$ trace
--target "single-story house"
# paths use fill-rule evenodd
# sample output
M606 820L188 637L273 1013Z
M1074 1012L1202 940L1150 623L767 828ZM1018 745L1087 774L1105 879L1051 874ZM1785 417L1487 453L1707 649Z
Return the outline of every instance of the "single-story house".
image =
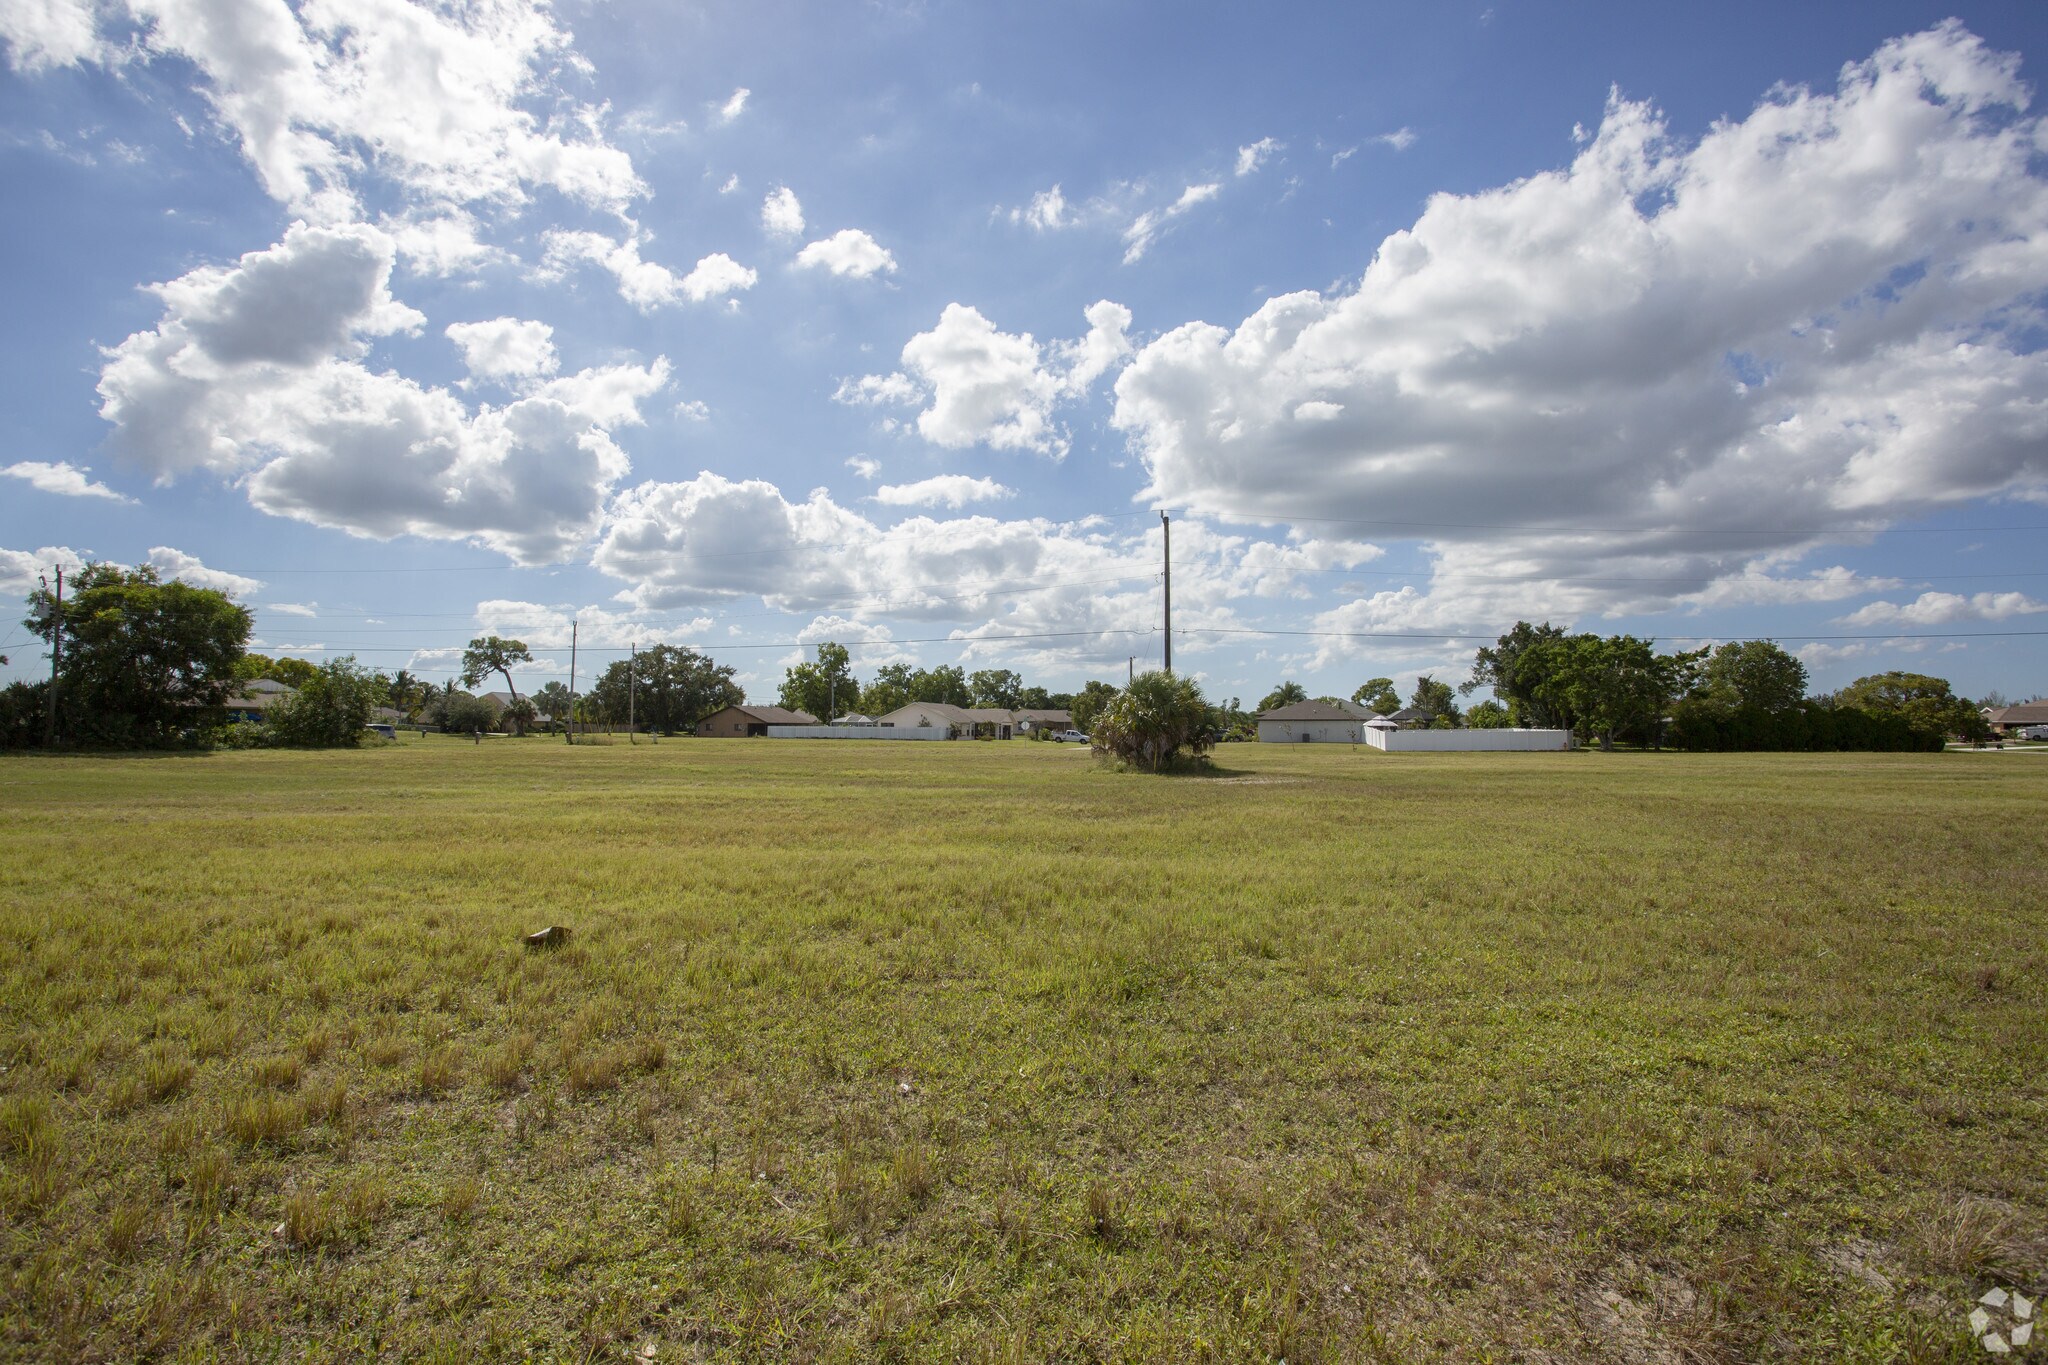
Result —
M2021 728L2048 724L2048 702L2035 701L1996 709L1984 708L1983 713L1986 720L1995 731L2002 735Z
M695 733L701 737L766 737L769 726L818 725L817 718L808 713L770 705L727 706L697 723Z
M1357 703L1346 706L1311 700L1277 708L1260 714L1257 724L1259 742L1291 743L1312 742L1357 744L1362 741L1364 721L1351 710Z
M1039 731L1061 732L1073 728L1071 713L1065 709L1045 709L1025 708L1013 712L1019 732L1026 734Z
M950 729L954 738L976 738L985 736L1000 739L1011 739L1017 732L1017 722L1011 710L996 708L965 708L945 703L915 702L875 718L879 727L913 727L942 726Z
M243 685L237 695L231 697L223 704L228 722L260 722L266 719L268 713L296 694L296 690L267 679L259 679Z
M1405 729L1418 728L1425 728L1431 724L1432 715L1428 712L1412 706L1406 707L1389 714L1386 718L1393 721L1400 727Z

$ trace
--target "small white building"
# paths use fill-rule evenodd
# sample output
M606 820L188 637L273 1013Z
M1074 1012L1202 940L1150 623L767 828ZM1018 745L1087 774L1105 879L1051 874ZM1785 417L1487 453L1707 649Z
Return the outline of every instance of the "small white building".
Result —
M1319 701L1306 701L1260 713L1257 724L1259 742L1265 743L1302 743L1306 742L1358 744L1364 741L1366 721L1375 714L1355 703L1336 705Z

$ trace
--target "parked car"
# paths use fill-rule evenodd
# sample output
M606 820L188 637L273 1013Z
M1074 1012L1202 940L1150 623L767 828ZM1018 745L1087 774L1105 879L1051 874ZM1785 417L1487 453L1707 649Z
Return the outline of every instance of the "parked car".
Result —
M1055 739L1060 742L1087 743L1090 737L1084 732L1077 729L1069 729L1056 734Z
M396 740L396 728L390 723L371 723L364 725L365 729L387 740Z
M2018 729L2014 736L2020 739L2033 741L2048 740L2048 725L2036 725Z

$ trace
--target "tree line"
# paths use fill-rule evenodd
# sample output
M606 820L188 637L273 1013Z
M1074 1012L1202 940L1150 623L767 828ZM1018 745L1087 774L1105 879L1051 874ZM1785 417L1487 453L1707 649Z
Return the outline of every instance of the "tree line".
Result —
M1976 704L1954 694L1947 679L1898 671L1866 676L1833 693L1809 695L1805 663L1770 640L1753 640L1660 654L1653 641L1627 635L1602 636L1522 621L1476 654L1470 676L1456 688L1427 674L1419 678L1409 705L1421 713L1420 723L1437 727L1565 729L1608 750L1619 742L1696 749L1938 750L1948 737L1981 740L1989 730ZM1387 715L1400 707L1391 679L1374 677L1353 693L1352 700ZM1261 701L1260 711L1310 699L1301 685L1287 681ZM1461 713L1456 698L1483 688L1493 695Z
M551 725L633 722L661 734L688 731L709 714L745 700L734 669L686 647L657 644L606 667L583 696L552 680L527 698L517 692L513 670L534 658L523 642L491 635L473 639L463 653L460 681L437 688L403 670L388 675L343 656L320 664L247 651L252 616L223 593L161 578L152 568L89 563L77 573L61 606L47 588L31 593L25 627L61 648L54 708L46 680L0 688L0 747L38 746L52 731L65 742L111 748L226 742L311 746L356 744L376 707L464 734L501 726L519 734L546 715ZM1770 640L1660 654L1651 639L1583 633L1523 621L1476 653L1470 676L1457 687L1426 674L1417 680L1408 704L1431 726L1566 728L1604 748L1631 742L1694 749L1930 749L1951 736L1981 740L1988 729L1977 707L1935 676L1896 671L1866 676L1832 694L1809 695L1806 666ZM845 646L827 642L816 658L787 668L779 704L828 720L852 710L876 717L917 702L1009 709L1067 710L1082 731L1158 735L1147 715L1170 715L1181 746L1255 729L1237 698L1212 706L1195 689L1150 682L1140 693L1095 679L1073 693L1029 685L1013 670L887 663L864 684L855 678ZM249 683L266 677L294 690L254 725L224 726L227 704ZM1354 691L1351 700L1385 714L1401 709L1392 679L1375 676ZM1300 683L1284 682L1259 703L1259 712L1310 699ZM462 689L501 676L510 702L498 708ZM1483 688L1493 696L1461 711L1457 698Z

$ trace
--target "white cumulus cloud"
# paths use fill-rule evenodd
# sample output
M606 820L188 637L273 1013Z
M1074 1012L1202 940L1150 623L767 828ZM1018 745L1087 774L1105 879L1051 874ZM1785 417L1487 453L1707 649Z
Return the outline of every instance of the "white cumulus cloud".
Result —
M1983 592L1967 595L1929 590L1907 604L1884 601L1873 602L1839 619L1842 624L1860 627L1923 627L1973 621L1996 621L2048 611L2048 604L2033 599L2020 592Z
M720 122L729 124L737 119L744 110L751 94L747 87L738 87L717 111Z
M836 276L864 279L878 273L893 272L897 266L893 256L867 233L857 229L844 229L827 238L809 243L798 253L795 264L802 268L823 267Z
M108 444L118 459L165 482L201 470L234 482L260 510L362 535L475 540L522 562L558 561L596 532L606 496L630 466L610 431L640 421L639 403L668 383L668 363L606 366L540 382L510 405L471 410L455 395L362 363L374 336L418 328L420 315L391 298L388 287L396 247L375 228L322 229L297 225L276 245L225 268L204 267L155 289L167 305L157 327L133 334L107 352L100 380L101 416L114 427Z
M775 610L835 612L858 622L884 617L954 623L947 631L967 655L1067 664L1077 657L1123 656L1131 639L1151 632L1157 621L1161 529L1155 522L1092 525L970 515L943 517L916 515L886 527L836 503L821 489L794 503L770 483L702 473L690 481L641 484L619 495L592 564L629 585L623 598L648 611L754 596ZM1380 557L1380 547L1357 541L1293 538L1283 544L1224 533L1191 518L1173 525L1176 622L1189 626L1243 627L1235 606L1248 597L1294 595L1306 574L1354 568Z
M246 596L257 592L264 586L261 580L207 567L198 557L168 546L151 547L146 562L165 581L180 580L194 587L218 591L234 596Z
M494 380L524 379L556 372L559 362L552 340L552 327L542 322L507 317L478 322L449 324L443 332L460 350L465 366L475 378Z
M1028 333L1005 334L971 305L948 304L933 330L913 336L900 354L905 371L842 381L834 397L841 402L874 404L930 401L916 419L918 433L933 443L953 450L981 443L996 449L1022 449L1061 458L1068 448L1067 438L1050 420L1056 403L1083 395L1105 372L1129 355L1130 311L1105 299L1085 310L1091 328L1083 337L1044 348Z
M798 236L804 231L805 221L800 202L794 192L785 185L772 190L764 199L761 214L762 227L770 233L781 236Z
M956 509L972 502L1001 500L1015 495L1014 491L991 478L953 474L936 476L911 483L879 486L872 496L876 502L893 506L947 507Z
M5 42L14 68L29 73L98 60L103 52L91 5L75 0L12 0L0 9L0 42Z
M189 62L219 123L237 142L267 193L299 215L331 223L360 218L363 182L382 179L414 201L515 210L543 187L598 209L619 213L646 191L627 154L603 138L604 108L577 101L557 83L560 74L588 67L541 0L446 7L417 6L401 0L310 0L292 7L275 0L137 0L100 6L56 0L18 0L5 8L0 28L16 65L23 70L84 60ZM544 119L533 108L546 104L556 116Z
M679 275L667 267L642 259L637 235L616 241L600 233L584 230L556 230L545 234L542 274L559 277L580 263L594 264L613 274L620 296L644 313L685 301L698 303L753 288L758 273L720 252L703 257L687 275Z
M37 588L42 578L53 578L56 569L61 566L67 576L74 574L88 561L88 554L65 547L46 546L34 551L19 551L0 548L0 592L15 597L24 596Z
M119 502L133 501L102 483L91 480L89 468L71 466L68 462L22 461L0 469L0 474L23 480L41 492L63 496L99 497Z
M1836 90L1777 89L1751 113L1685 143L1650 106L1617 98L1567 166L1480 193L1435 195L1415 223L1385 239L1354 289L1275 297L1233 328L1192 321L1145 345L1117 379L1114 419L1151 475L1147 494L1167 504L1250 519L1343 518L1417 528L1436 567L1431 592L1375 595L1345 608L1346 624L1492 625L1521 613L1640 610L1711 597L1723 578L1750 579L1760 557L1780 569L1817 547L1941 505L2048 490L2048 356L2032 346L2048 281L2048 180L2038 167L2048 128L2030 114L2016 64L1952 23L1892 43L1843 71Z

